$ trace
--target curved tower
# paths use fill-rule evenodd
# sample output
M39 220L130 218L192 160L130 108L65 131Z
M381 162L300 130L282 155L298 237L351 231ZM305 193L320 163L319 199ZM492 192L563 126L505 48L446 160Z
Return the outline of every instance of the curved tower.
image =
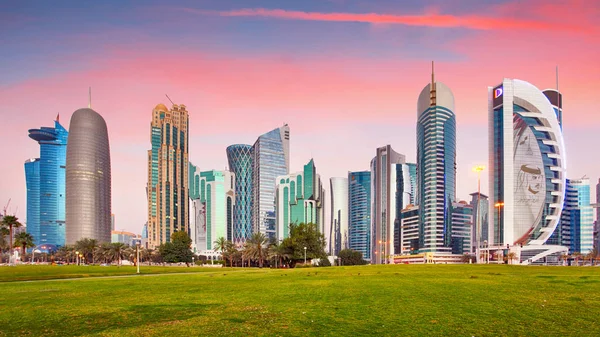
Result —
M560 115L546 95L530 83L515 79L504 79L500 85L488 88L490 192L490 208L489 217L490 229L487 240L495 245L540 245L545 243L557 227L563 208L566 186L566 160L565 147L559 119Z
M227 147L226 151L230 170L235 173L235 202L233 218L233 242L237 244L245 242L252 235L252 185L253 149L252 145L238 144Z
M74 112L71 118L70 123L66 159L66 244L73 244L82 238L91 238L103 242L111 242L111 172L109 143L106 123L98 113L88 107Z
M420 220L419 227L419 246L421 251L428 252L451 252L451 220L450 207L455 200L456 180L456 121L454 111L454 97L451 90L441 82L436 82L432 71L432 82L424 87L419 96L417 110L418 114L417 131L417 188Z
M329 237L329 249L330 255L338 255L339 251L348 248L348 222L349 224L348 217L349 213L348 208L348 203L349 199L348 194L348 177L331 177L330 182L331 208L331 219Z

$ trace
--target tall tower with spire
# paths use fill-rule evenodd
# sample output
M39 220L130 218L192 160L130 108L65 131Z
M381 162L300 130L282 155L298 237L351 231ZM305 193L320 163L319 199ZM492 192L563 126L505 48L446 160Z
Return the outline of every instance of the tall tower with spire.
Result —
M434 70L434 63L432 62L431 82L422 89L417 102L417 185L420 222L419 227L419 252L444 252L448 253L452 251L452 227L451 205L456 199L456 120L454 112L454 97L452 91L445 84L435 81Z

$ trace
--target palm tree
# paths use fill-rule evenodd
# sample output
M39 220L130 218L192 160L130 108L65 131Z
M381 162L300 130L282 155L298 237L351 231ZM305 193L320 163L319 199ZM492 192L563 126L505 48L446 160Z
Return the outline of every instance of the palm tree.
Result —
M98 245L98 241L96 239L84 238L75 243L75 246L76 250L83 254L86 260L89 261L95 262L95 254L94 254Z
M122 255L123 251L125 248L125 244L118 242L114 243L110 243L110 252L109 256L117 260L117 265L120 266L121 264Z
M35 245L33 241L33 236L30 234L26 232L20 232L15 238L14 248L15 247L22 247L22 253L24 257L26 253L26 249L29 248L35 247Z
M512 251L507 254L508 261L509 259L509 264L513 264L513 262L516 258L517 260L517 253L513 251Z
M2 258L3 254L8 247L9 249L8 243L5 238L5 237L9 235L9 229L2 226L0 226L0 263L2 263Z
M594 266L597 260L599 255L598 250L599 249L595 248L592 250L587 254L589 259L591 260L591 265Z
M94 255L99 259L107 263L110 261L108 260L112 261L111 256L110 258L111 245L107 243L102 243L101 245L95 248L95 253Z
M235 245L230 241L226 241L226 252L225 250L226 255L229 260L230 263L230 267L233 267L233 260L234 256L238 251Z
M578 262L581 256L581 253L579 252L574 252L572 255L575 260L576 266L580 265L578 263Z
M263 261L265 256L266 250L266 245L268 244L268 240L266 236L262 233L260 232L252 234L251 238L247 241L248 245L248 255L252 258L258 260L259 268L263 268Z
M23 225L19 222L17 217L13 215L5 215L2 220L2 227L8 228L9 230L9 247L13 248L13 228L18 228L22 226ZM9 257L13 255L9 253Z
M223 255L224 250L227 248L227 240L223 237L219 237L214 243L214 250L220 252L224 260L225 258Z
M269 247L268 254L270 259L272 258L277 259L275 260L279 262L278 264L279 268L283 266L283 261L289 259L291 256L284 245L275 243L274 241Z

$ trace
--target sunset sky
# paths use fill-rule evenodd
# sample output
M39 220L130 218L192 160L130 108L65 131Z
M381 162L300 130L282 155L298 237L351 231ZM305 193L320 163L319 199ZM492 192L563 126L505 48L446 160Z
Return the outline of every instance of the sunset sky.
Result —
M348 171L367 170L377 147L389 144L413 163L416 158L416 109L418 94L431 79L431 61L435 60L435 77L453 90L456 99L458 199L467 199L477 188L477 176L470 168L488 162L487 115L487 87L500 83L504 77L526 80L541 89L556 88L555 67L559 66L559 88L564 96L564 130L568 162L568 177L577 178L587 175L595 186L600 174L598 154L600 65L600 2L595 0L569 1L480 1L420 1L414 0L246 1L209 0L168 2L150 1L17 1L0 3L0 97L3 126L0 136L1 152L0 205L12 198L9 212L26 221L25 159L39 157L39 145L28 137L27 129L52 126L58 112L62 124L67 128L72 112L88 104L88 87L92 86L92 108L102 115L108 124L112 162L112 206L118 228L140 233L146 218L147 151L150 147L150 118L154 105L168 102L165 93L177 104L186 104L190 113L190 160L202 170L223 169L227 166L225 147L237 143L253 144L258 136L287 122L291 129L291 171L298 171L312 157L328 191L330 177L347 175ZM487 194L487 169L482 180L482 193Z

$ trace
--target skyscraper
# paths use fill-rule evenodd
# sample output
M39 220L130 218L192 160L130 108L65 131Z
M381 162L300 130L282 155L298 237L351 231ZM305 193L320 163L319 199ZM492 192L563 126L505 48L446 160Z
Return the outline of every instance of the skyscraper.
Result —
M371 171L361 171L359 172L348 172L348 197L349 219L349 248L361 252L365 260L371 260Z
M253 192L252 205L253 231L263 233L269 238L275 238L276 234L275 198L276 180L278 176L289 174L289 150L290 130L287 124L279 128L273 130L260 136L254 144L253 149L252 194Z
M452 222L451 225L451 245L452 253L455 254L461 255L472 252L473 226L473 206L464 201L453 203L451 207Z
M481 245L485 241L483 240L488 240L488 232L489 228L488 221L489 207L489 203L488 196L483 194L479 194L479 198L477 192L469 194L473 197L470 204L473 209L473 236L472 240L475 248L473 252L482 247L477 247L477 244ZM477 205L479 201L479 207Z
M591 204L590 186L589 179L583 178L581 179L567 179L566 198L560 224L556 231L560 231L560 244L568 247L571 254L577 252L585 255L593 249L593 232L594 228L593 217L593 208Z
M199 216L194 218L195 227L191 232L191 236L196 249L201 252L207 250L214 250L214 242L222 237L228 240L232 240L233 232L233 223L235 199L235 175L229 171L218 171L214 170L201 172L194 168L191 172L190 193L190 197L193 201L194 208L198 211L193 214ZM195 221L198 217L199 221Z
M451 219L449 207L456 199L456 121L454 111L454 97L451 90L441 82L435 82L433 71L431 83L424 87L419 96L417 107L418 112L417 131L417 166L418 196L420 223L420 249L424 252L451 252L451 235L450 231Z
M371 262L375 264L386 263L387 259L395 254L394 250L399 247L399 238L396 229L400 229L401 210L411 202L409 194L405 195L405 184L407 191L411 191L410 184L410 173L408 167L405 162L405 156L394 151L389 144L376 149L376 155L371 162L371 199L373 203L371 209L372 213L371 218L373 224L371 234L371 250L374 254L375 259L371 258ZM406 172L407 181L404 181L403 165Z
M524 250L535 248L545 243L557 227L563 208L566 185L566 164L565 147L559 121L555 110L546 96L538 89L530 83L515 79L504 79L500 85L488 88L490 195L490 206L495 208L489 212L490 229L487 241L497 246L514 245L533 246ZM535 252L535 256L522 256L521 261L535 262L543 256ZM555 249L547 245L545 249Z
M174 104L170 110L164 104L159 104L153 109L150 132L152 149L148 151L148 180L147 187L148 209L148 246L153 248L170 241L170 235L177 231L189 231L189 225L188 212L189 208L188 187L188 145L189 117L185 105L178 105Z
M40 144L40 157L27 160L25 166L27 193L27 232L33 236L35 245L48 244L60 247L64 245L66 238L65 225L66 213L65 209L66 191L66 160L68 131L59 123L58 115L53 128L45 127L29 130L29 137Z
M596 187L596 218L594 230L594 246L599 252L600 250L600 207L597 206L600 205L600 178Z
M348 248L349 232L349 212L348 203L349 199L348 190L348 178L344 177L334 177L330 179L331 211L331 217L329 235L329 245L328 249L330 254L337 256L341 250Z
M72 244L83 238L95 239L101 242L110 242L111 238L111 170L109 142L107 128L105 121L99 114L90 108L84 108L73 112L70 122L66 160L66 244Z
M283 176L277 176L276 201L276 216L277 220L276 233L276 238L281 241L289 236L289 224L310 223L316 224L320 232L324 234L324 212L323 208L324 198L324 192L320 177L316 172L316 168L312 159L304 166L303 171Z
M234 209L233 224L233 243L240 244L244 242L252 235L252 180L253 156L252 145L236 144L227 147L226 151L230 170L235 174L235 189L236 187L235 195L236 197Z

